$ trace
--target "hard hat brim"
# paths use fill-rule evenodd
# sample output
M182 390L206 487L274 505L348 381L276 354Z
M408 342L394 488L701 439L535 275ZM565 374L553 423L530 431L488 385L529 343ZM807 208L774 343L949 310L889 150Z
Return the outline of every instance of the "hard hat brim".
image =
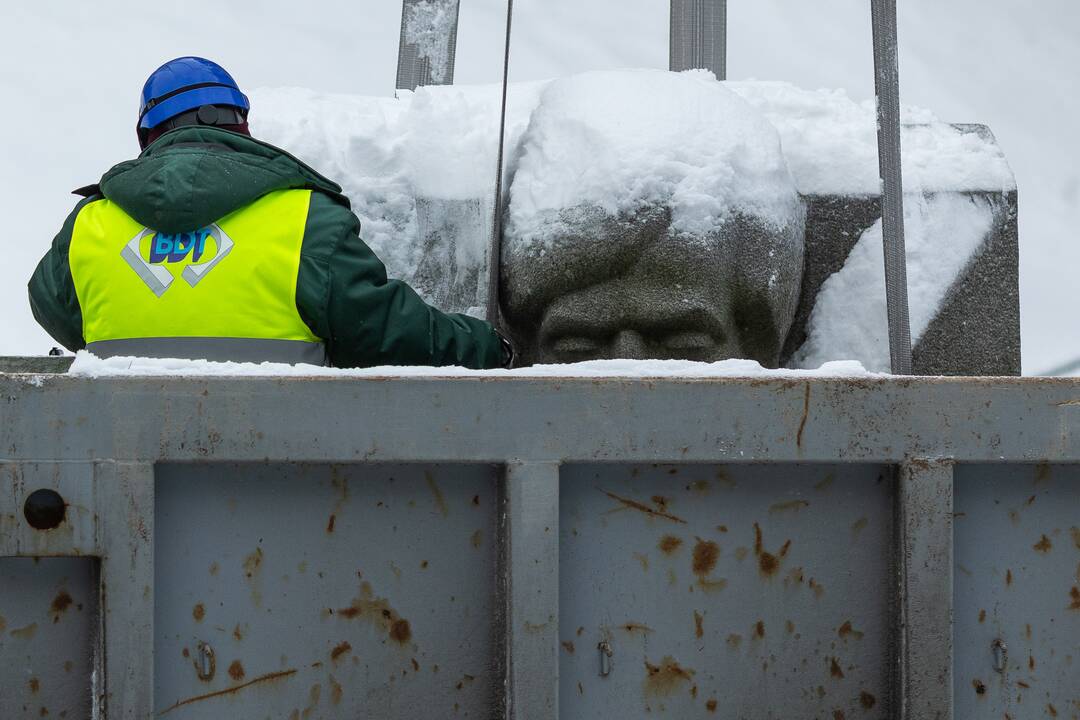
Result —
M150 129L181 113L206 105L225 105L238 107L246 111L250 108L248 99L243 93L236 89L227 87L204 87L190 90L168 98L150 109L140 119L138 127L142 129Z

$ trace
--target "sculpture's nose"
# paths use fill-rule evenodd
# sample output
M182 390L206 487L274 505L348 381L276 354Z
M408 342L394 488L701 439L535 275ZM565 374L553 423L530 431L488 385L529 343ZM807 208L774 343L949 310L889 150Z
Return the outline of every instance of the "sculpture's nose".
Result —
M612 357L620 359L647 359L648 356L646 344L643 337L638 332L631 330L622 330L615 337L612 346Z

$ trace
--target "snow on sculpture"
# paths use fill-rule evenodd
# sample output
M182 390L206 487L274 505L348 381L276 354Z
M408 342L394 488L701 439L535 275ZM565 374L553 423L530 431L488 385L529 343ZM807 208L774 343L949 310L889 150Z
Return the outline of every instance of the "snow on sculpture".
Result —
M528 360L583 359L622 355L693 358L750 357L767 365L814 366L828 359L857 360L875 369L888 354L883 321L878 329L875 309L883 293L871 246L880 211L874 102L855 103L840 91L804 91L782 82L717 82L706 72L618 71L510 86L506 154L507 199L503 259L503 311ZM410 281L425 298L450 311L479 313L486 301L484 280L498 134L499 88L495 86L422 87L397 99L328 95L293 89L260 90L253 95L252 128L256 135L289 150L342 185L362 223L364 240L385 260L389 274ZM916 373L1017 374L1020 370L1016 195L1012 172L988 128L945 124L925 110L904 109L904 178L919 235L908 242L913 314L924 328L913 352ZM556 318L575 318L574 334L551 332ZM795 286L794 321L786 293ZM637 325L660 330L613 332Z

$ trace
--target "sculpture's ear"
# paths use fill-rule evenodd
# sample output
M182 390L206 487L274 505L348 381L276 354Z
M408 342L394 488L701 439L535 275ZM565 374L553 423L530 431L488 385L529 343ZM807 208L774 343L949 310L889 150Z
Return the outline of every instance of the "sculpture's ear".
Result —
M782 338L778 336L772 304L768 293L763 290L750 289L745 283L737 282L732 286L732 320L742 353L744 358L755 360L765 367L774 368L778 366Z

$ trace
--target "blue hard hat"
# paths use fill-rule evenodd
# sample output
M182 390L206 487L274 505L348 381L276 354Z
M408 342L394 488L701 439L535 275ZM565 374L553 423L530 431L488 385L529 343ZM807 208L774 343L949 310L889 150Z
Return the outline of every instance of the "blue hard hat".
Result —
M221 105L237 107L246 112L249 108L248 98L242 93L232 76L221 66L207 59L191 56L186 56L169 61L153 72L147 80L143 88L140 103L138 129L151 129L177 115L207 105Z

